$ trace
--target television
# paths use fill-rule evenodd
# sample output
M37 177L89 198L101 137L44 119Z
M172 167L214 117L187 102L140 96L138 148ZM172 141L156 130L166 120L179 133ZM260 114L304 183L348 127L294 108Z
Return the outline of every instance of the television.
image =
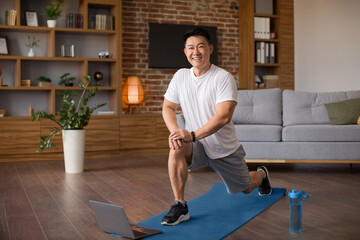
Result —
M200 27L206 29L210 33L210 37L213 44L214 48L213 52L210 57L211 64L217 64L217 27L209 26L180 25L173 24L169 24L149 23L149 49L148 60L149 68L187 68L191 67L184 53L184 44L183 39L184 35L188 30L193 28Z

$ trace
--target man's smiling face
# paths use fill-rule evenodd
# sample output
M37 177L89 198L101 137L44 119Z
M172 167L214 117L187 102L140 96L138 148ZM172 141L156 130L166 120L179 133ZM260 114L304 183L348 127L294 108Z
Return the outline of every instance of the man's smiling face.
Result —
M213 51L213 45L209 44L205 37L201 36L192 36L187 39L186 42L184 50L185 56L186 54L187 59L192 66L200 71L200 72L205 70L207 71L210 67L211 63L210 62L210 55Z

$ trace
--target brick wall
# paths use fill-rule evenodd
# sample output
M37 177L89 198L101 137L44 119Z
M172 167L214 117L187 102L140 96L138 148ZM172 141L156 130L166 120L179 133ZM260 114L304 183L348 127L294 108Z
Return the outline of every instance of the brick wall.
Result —
M135 75L139 76L143 84L145 97L145 101L138 107L132 107L132 112L151 113L160 113L164 94L173 75L178 69L153 69L148 67L148 22L157 23L180 24L193 25L218 26L218 66L223 68L232 73L236 80L238 79L238 1L234 0L123 0L122 16L123 64L123 76L124 78L130 75Z

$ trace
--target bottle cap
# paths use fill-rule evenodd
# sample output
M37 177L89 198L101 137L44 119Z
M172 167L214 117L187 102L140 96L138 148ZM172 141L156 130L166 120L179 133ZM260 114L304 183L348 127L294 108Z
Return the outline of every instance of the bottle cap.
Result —
M296 189L292 189L292 191L287 193L289 194L288 195L289 197L294 199L295 198L302 198L302 197L306 199L312 196L311 195L311 194L304 192L301 191L297 192L296 193Z
M296 189L292 189L291 193L289 190L288 195L290 198L301 198L302 196L302 192L301 191L297 192L296 193Z

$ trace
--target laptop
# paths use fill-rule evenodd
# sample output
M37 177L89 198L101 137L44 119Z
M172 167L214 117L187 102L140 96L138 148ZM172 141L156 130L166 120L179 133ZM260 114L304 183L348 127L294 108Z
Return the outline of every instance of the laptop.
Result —
M138 239L161 233L161 231L147 228L139 226L132 224L130 224L124 209L123 207L105 203L90 200L89 202L94 213L97 221L100 227L103 231L111 234L115 234L120 235L127 238L134 239Z

